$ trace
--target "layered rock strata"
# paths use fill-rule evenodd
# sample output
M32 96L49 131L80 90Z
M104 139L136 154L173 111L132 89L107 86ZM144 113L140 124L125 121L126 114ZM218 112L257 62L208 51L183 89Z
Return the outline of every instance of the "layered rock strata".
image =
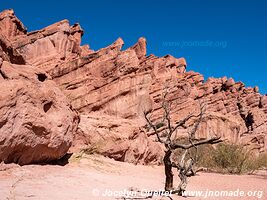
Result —
M143 113L151 109L155 121L162 116L161 106L163 90L168 90L168 97L173 103L171 115L174 122L194 111L199 112L199 102L204 102L206 106L206 114L197 134L201 139L217 135L231 142L248 145L257 152L266 151L267 147L267 96L259 93L257 87L253 88L247 87L241 82L236 82L231 78L210 78L205 81L201 74L192 71L186 72L187 65L184 58L176 58L170 55L160 57L146 54L146 38L141 38L130 48L122 50L124 42L120 37L111 45L96 51L90 49L89 45L80 46L83 31L79 24L70 25L67 20L56 23L41 30L28 33L22 24L15 16L13 11L3 11L0 16L0 27L4 27L1 32L1 48L10 50L2 50L1 56L4 60L14 63L31 65L47 73L71 102L72 107L80 113L81 119L79 130L75 136L75 141L73 149L105 143L99 150L104 155L123 161L146 163L155 163L160 162L162 149L155 141L153 137L148 137L145 133L145 122ZM188 122L188 128L179 130L178 135L184 135L189 129L192 122Z

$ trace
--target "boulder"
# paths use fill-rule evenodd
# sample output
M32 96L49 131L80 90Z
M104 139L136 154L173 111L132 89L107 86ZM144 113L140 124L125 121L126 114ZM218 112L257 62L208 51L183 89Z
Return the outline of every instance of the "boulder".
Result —
M67 99L56 85L46 73L39 69L28 65L15 65L5 61L0 64L0 86L1 90L0 99L0 162L11 163L13 162L21 165L33 163L48 162L54 160L59 159L66 154L72 143L74 134L78 124L78 117L77 113L73 111Z

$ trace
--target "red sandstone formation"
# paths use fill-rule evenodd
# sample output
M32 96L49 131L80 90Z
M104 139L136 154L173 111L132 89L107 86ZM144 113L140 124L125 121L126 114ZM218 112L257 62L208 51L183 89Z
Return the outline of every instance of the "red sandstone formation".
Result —
M154 120L160 117L161 98L163 89L167 87L169 91L169 98L176 104L172 111L172 119L178 120L194 110L198 110L199 101L204 101L207 105L207 112L197 136L204 138L219 135L235 143L244 143L259 152L267 151L267 96L263 96L258 92L258 88L246 88L242 82L236 82L231 78L210 78L205 82L203 75L191 71L186 73L186 62L184 58L175 58L170 55L159 57L152 55L146 55L146 42L145 38L140 38L135 45L125 50L121 50L124 43L121 37L108 47L95 51L91 50L88 45L80 46L81 39L83 32L79 24L71 26L67 20L56 23L41 30L28 33L22 24L14 15L13 11L9 10L0 13L0 55L3 60L13 63L30 65L47 73L63 92L70 101L73 108L80 113L81 119L72 150L88 147L97 146L100 153L122 161L145 163L158 163L162 154L162 148L151 138L146 135L145 124L143 113L144 111L153 109ZM179 135L183 134L186 130L179 130ZM1 136L3 131L0 125ZM38 114L35 120L39 120Z
M76 132L78 121L78 116L76 112L72 110L68 100L62 92L52 80L50 76L41 69L30 65L24 65L26 61L13 46L17 37L25 37L26 31L23 25L14 15L13 11L10 10L0 13L0 85L1 89L0 102L0 162L3 161L7 163L13 162L21 164L25 164L51 161L60 158L66 154L72 144L74 132Z
M76 114L71 109L67 99L56 85L45 72L40 69L27 65L18 65L3 61L0 65L0 85L1 89L0 102L0 160L7 163L14 162L21 164L35 163L40 162L45 162L58 159L65 155L72 143L74 130L75 132L79 121Z

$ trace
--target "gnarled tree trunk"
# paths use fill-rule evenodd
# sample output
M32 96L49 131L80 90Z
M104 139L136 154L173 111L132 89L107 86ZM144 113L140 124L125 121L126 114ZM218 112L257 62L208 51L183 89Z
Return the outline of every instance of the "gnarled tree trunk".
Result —
M173 175L174 177L172 170L172 166L171 157L170 159L172 152L170 149L166 151L164 157L163 162L164 160L165 172L166 179L165 184L165 189L166 191L170 191L173 190Z

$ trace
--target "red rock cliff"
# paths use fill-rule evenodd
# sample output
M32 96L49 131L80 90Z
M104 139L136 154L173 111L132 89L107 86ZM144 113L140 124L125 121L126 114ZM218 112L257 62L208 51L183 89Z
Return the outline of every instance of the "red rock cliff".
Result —
M242 82L236 82L230 78L209 78L206 82L202 75L193 71L186 72L186 62L184 58L175 58L169 54L163 57L146 54L146 42L145 38L140 38L135 45L125 50L121 50L124 43L120 37L114 43L107 47L96 51L91 50L88 45L80 46L83 31L79 24L70 25L67 20L56 23L41 30L28 33L21 22L14 16L14 12L9 10L1 13L0 18L0 50L2 59L12 63L32 65L48 73L71 102L73 108L81 114L81 120L72 150L89 145L97 145L98 151L103 154L124 161L146 163L159 162L163 150L152 138L148 138L142 127L145 125L143 111L153 109L153 114L155 119L160 117L161 94L164 88L168 86L170 98L176 105L172 112L172 119L178 120L194 110L197 111L199 101L204 101L207 105L207 112L197 136L204 138L219 135L235 143L242 143L247 144L257 152L266 151L267 147L267 97L260 94L257 87L253 88L246 88ZM248 123L250 117L254 118L253 131ZM180 130L180 134L184 134L185 130Z

